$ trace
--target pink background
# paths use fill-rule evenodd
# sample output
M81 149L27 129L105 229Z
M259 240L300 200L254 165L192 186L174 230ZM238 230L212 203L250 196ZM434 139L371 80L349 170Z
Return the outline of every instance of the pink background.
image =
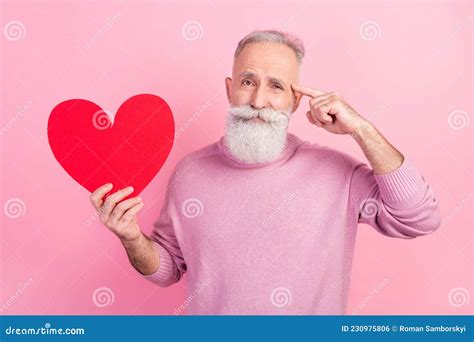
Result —
M413 160L434 189L439 199L443 220L442 227L435 234L409 241L385 237L367 225L360 225L355 254L348 314L472 314L474 301L472 265L473 236L472 141L472 54L473 12L469 1L433 2L362 1L290 2L169 2L106 1L90 3L58 1L6 1L2 7L1 140L2 144L1 287L0 309L2 314L172 314L184 301L184 281L164 290L141 278L130 265L121 244L97 219L88 225L94 214L87 191L70 178L55 160L47 142L46 126L49 114L57 103L72 98L87 98L113 113L126 98L139 93L154 93L165 99L173 110L178 136L169 158L157 176L143 193L145 207L138 218L142 228L147 234L161 207L168 178L176 162L187 153L217 140L223 133L227 105L223 80L231 71L233 53L238 40L253 29L278 28L298 34L306 44L307 52L302 71L302 85L337 91L378 128L394 146ZM305 116L308 104L304 99L289 130L307 140L334 147L366 160L357 144L348 136L333 135L309 124ZM99 304L92 294L104 287L110 300ZM14 21L21 22L19 38L6 28ZM20 207L20 215L13 214L12 203ZM375 27L375 36L363 27Z

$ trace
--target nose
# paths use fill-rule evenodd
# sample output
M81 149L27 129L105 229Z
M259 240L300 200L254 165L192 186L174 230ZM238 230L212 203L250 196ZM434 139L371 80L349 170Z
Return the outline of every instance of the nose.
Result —
M255 109L261 109L267 107L268 105L267 94L266 96L265 90L261 85L260 87L256 87L252 95L250 105Z

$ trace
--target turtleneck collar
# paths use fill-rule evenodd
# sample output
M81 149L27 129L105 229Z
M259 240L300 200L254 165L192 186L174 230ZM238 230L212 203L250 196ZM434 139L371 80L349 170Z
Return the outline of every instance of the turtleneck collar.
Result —
M256 168L279 163L284 162L290 158L294 153L299 145L305 142L303 141L292 133L288 133L284 148L278 157L270 161L257 163L251 163L241 160L234 156L227 146L225 142L225 136L221 137L218 143L220 151L222 152L231 163L233 167L244 168Z

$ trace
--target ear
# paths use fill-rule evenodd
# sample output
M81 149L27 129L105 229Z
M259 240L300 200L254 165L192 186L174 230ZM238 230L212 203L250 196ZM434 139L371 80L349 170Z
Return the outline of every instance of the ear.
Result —
M303 96L303 94L298 92L293 91L293 104L292 111L290 112L294 113L297 109L299 105L300 101Z
M227 77L225 79L225 84L227 96L229 103L230 104L232 105L231 89L232 85L232 79L233 78Z

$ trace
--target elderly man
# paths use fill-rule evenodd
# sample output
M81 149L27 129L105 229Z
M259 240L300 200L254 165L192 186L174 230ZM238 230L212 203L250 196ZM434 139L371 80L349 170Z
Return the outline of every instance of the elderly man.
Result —
M408 239L432 233L440 226L440 217L437 201L431 188L413 164L388 142L373 125L356 112L337 92L325 92L299 85L299 70L304 54L303 43L294 36L278 31L253 31L240 41L235 52L232 76L225 79L229 106L225 135L217 141L186 156L176 166L168 184L165 201L150 238L144 235L137 224L136 216L143 204L139 196L122 201L133 190L126 188L115 192L104 201L104 196L113 189L111 183L100 187L90 197L96 209L101 211L101 221L120 238L134 267L147 279L162 287L173 285L186 273L187 299L175 312L179 314L185 307L189 314L345 314L347 304L354 247L358 223L367 223L386 236ZM372 167L332 148L304 141L287 131L292 114L296 111L303 96L309 97L309 109L306 114L310 123L335 134L349 134L362 149Z

